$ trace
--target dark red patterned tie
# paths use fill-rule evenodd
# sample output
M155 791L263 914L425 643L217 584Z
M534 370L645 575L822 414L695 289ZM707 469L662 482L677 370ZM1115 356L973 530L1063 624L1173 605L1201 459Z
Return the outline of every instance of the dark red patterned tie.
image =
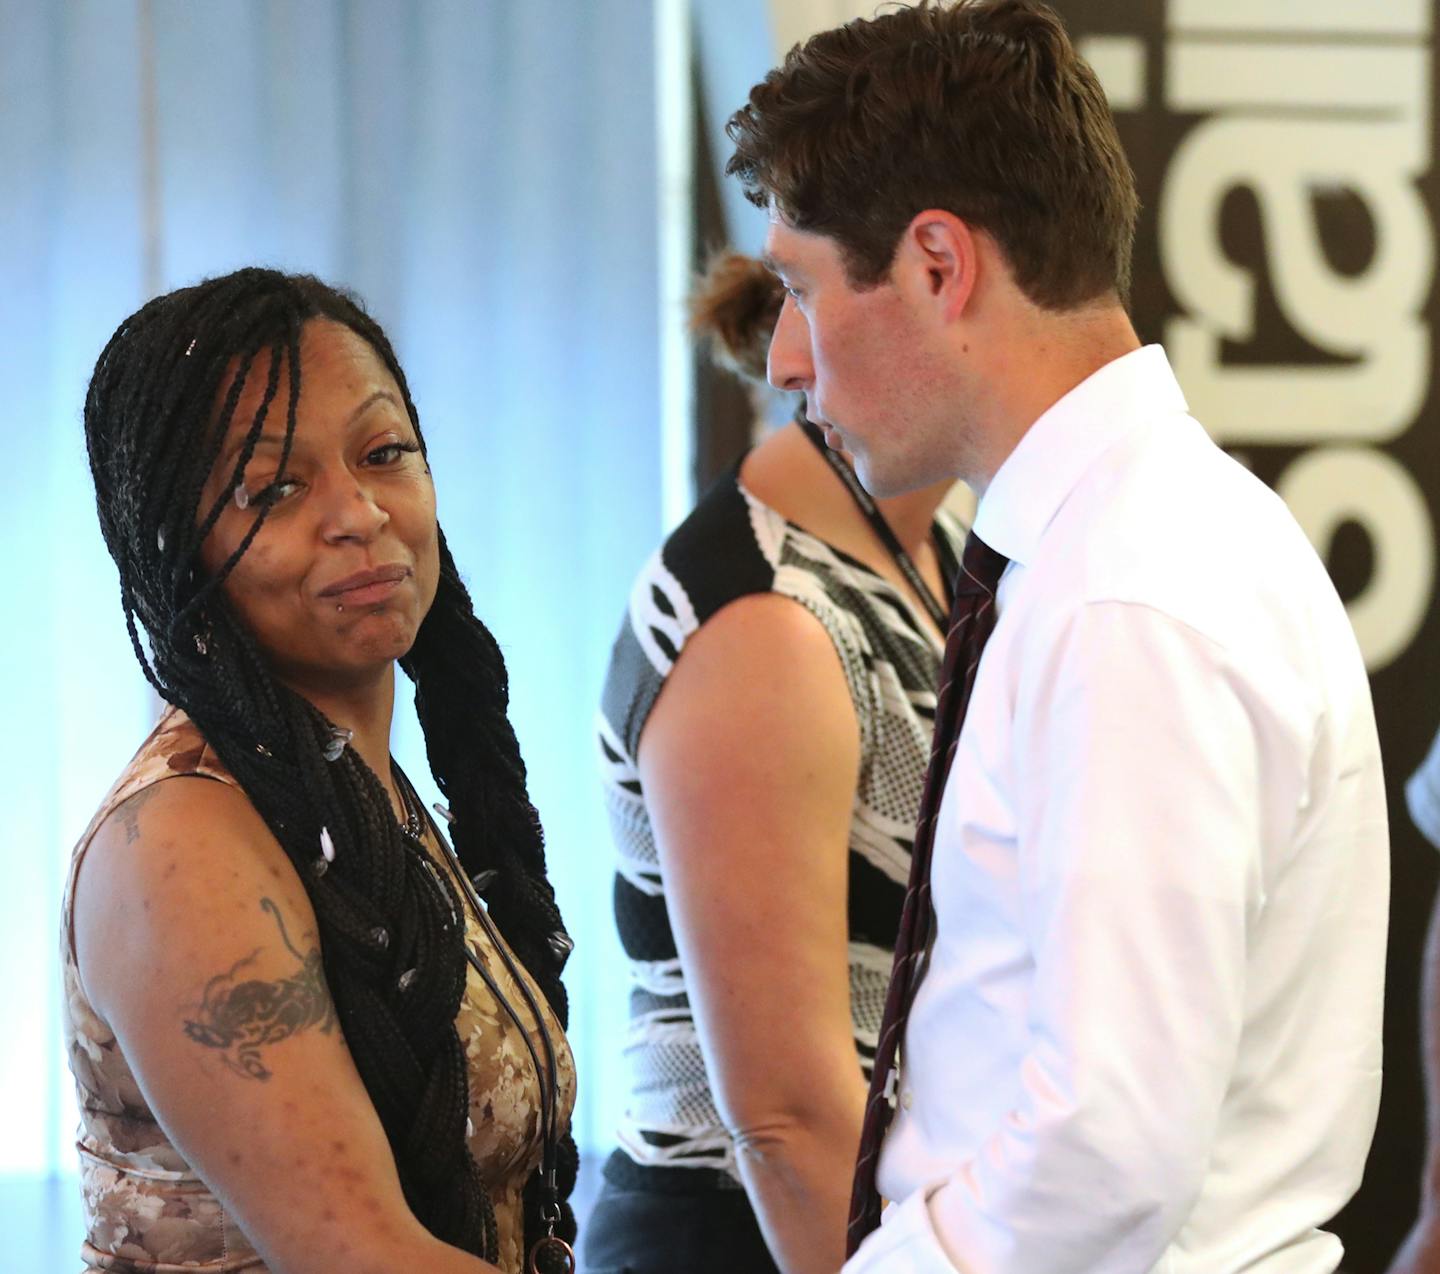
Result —
M864 1116L847 1232L847 1255L853 1255L863 1240L880 1222L881 1200L875 1183L880 1150L893 1115L895 1084L890 1080L920 970L929 946L933 917L930 895L930 870L936 820L983 648L996 622L995 593L1008 559L989 547L972 530L965 544L941 672L932 749L918 817L910 873L896 943L893 967L879 1034L872 1079Z

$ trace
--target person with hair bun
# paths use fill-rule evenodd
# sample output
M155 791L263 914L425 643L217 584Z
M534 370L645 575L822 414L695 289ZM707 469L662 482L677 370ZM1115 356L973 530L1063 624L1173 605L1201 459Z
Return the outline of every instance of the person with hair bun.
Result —
M65 1033L81 1109L80 1151L88 1270L476 1273L574 1269L568 1196L577 1164L568 1128L576 1090L560 971L570 945L546 875L542 838L507 709L507 680L499 646L475 614L436 520L435 494L415 406L389 340L356 299L311 277L247 268L154 299L122 323L99 358L84 406L85 433L104 539L119 570L121 602L140 667L168 708L102 804L74 852L64 908ZM433 776L449 804L441 830L389 753L396 663L412 678Z
M591 1272L834 1271L843 1261L845 1216L871 1057L889 975L932 725L945 619L964 532L940 507L948 482L877 504L859 486L847 461L827 447L802 412L763 440L714 485L639 574L609 668L597 730L617 856L616 921L632 971L628 1109L585 1240ZM715 261L693 299L694 324L724 365L759 380L784 292L775 276L755 260L731 253Z

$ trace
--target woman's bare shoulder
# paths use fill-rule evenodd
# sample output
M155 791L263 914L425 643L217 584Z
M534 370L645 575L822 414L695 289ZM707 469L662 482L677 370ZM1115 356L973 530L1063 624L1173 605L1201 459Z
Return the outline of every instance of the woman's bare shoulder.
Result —
M195 948L224 947L240 932L257 922L252 914L264 897L306 922L314 919L306 892L289 859L245 793L233 784L196 776L175 776L147 785L116 805L96 829L74 885L73 920L77 958L83 980L101 1014L108 989L122 987L134 970L127 968L148 943Z
M289 860L251 801L239 785L196 774L180 774L154 781L117 803L95 831L84 869L91 874L114 873L144 881L158 870L163 878L181 870L202 880L231 874L248 859L274 869Z
M249 798L238 785L198 773L179 773L162 776L117 802L96 830L96 840L134 845L151 846L172 837L209 830L237 832L265 826Z

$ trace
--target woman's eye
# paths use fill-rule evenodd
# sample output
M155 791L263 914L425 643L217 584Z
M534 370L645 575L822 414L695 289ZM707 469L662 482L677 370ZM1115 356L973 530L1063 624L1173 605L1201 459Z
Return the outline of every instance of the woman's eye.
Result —
M235 502L239 508L271 508L293 495L302 485L297 479L278 479L251 493L242 485L235 489Z
M365 457L366 464L384 466L397 463L406 454L412 454L418 452L419 448L417 443L396 442L385 444L368 452Z

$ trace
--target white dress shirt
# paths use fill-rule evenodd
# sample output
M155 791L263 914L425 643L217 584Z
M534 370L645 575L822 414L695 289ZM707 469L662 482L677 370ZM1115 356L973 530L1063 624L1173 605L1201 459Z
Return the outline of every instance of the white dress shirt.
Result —
M1377 1115L1388 891L1388 833L1378 745L1366 673L1348 619L1322 564L1280 499L1215 445L1191 417L1161 348L1148 346L1104 366L1039 418L997 473L977 509L976 532L1011 560L940 810L931 876L938 931L903 1040L897 1112L879 1163L885 1218L845 1270L952 1274L1317 1274L1337 1268L1342 1245L1320 1228L1357 1188Z

